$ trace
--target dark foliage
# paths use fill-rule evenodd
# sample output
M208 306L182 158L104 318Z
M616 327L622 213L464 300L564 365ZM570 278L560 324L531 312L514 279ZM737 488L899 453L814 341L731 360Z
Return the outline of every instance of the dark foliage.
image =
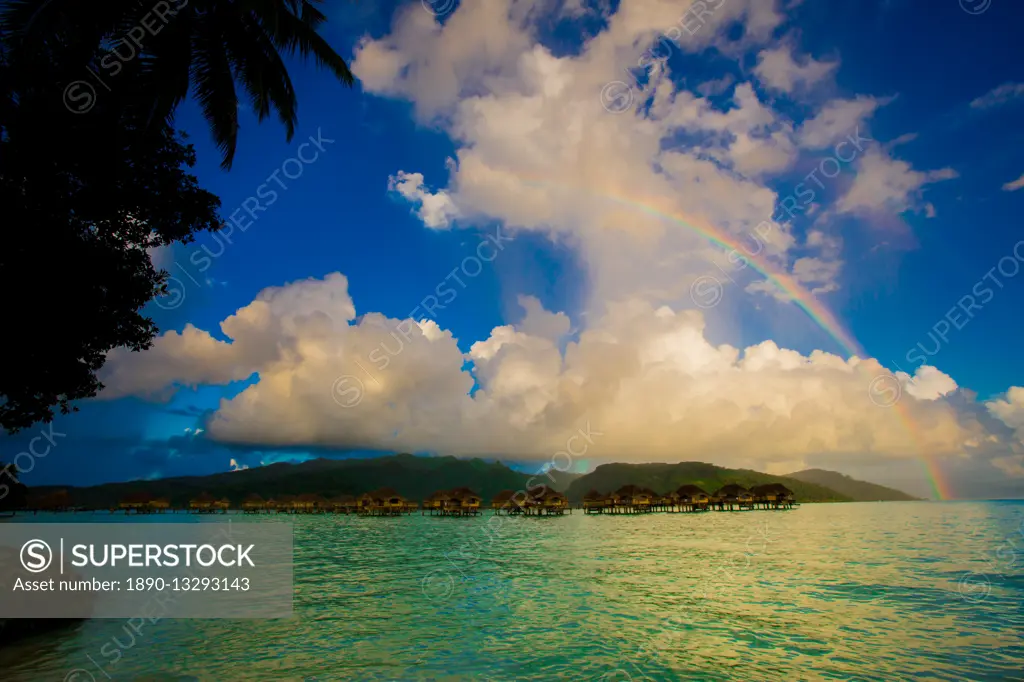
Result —
M0 289L6 293L3 320L7 344L0 370L0 427L12 432L52 418L55 405L67 414L74 400L94 396L101 387L96 375L110 349L121 346L136 350L147 349L157 330L152 320L141 313L143 306L164 289L165 273L155 271L146 249L176 241L191 242L196 231L220 229L219 198L202 188L187 170L195 163L194 151L164 122L152 125L131 87L139 73L127 70L119 95L100 98L87 117L69 112L61 98L66 84L82 77L73 67L56 65L46 52L12 54L0 37L0 198L6 227L0 255Z
M285 127L290 141L297 121L297 97L281 55L296 54L330 70L340 82L351 87L354 79L346 63L318 32L326 18L316 6L322 0L105 0L99 3L76 0L8 0L0 16L19 51L47 50L82 75L87 67L116 92L124 89L124 72L129 67L138 73L132 86L152 121L166 121L190 92L200 105L223 158L223 168L231 168L237 142L239 94L236 85L242 90L260 121L274 112ZM77 49L67 49L72 38ZM101 48L107 50L101 56L94 53Z

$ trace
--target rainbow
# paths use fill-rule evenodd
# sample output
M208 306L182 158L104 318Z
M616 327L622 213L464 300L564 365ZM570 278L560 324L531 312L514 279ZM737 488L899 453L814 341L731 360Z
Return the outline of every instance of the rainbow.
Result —
M607 189L597 192L588 188L545 181L519 174L512 174L526 185L577 191L633 209L664 221L670 222L698 235L716 246L742 254L743 260L782 292L851 357L866 358L870 357L856 339L843 326L830 310L787 273L777 270L758 254L750 254L737 238L705 221L672 209L662 209L653 199L631 199ZM924 468L926 478L935 496L940 500L953 499L952 489L944 473L933 459L927 455L916 423L901 400L896 400L894 412L912 439Z

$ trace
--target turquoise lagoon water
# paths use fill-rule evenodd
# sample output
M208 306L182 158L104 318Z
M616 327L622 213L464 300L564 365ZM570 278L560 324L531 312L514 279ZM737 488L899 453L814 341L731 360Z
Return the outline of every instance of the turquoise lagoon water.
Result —
M122 620L95 620L0 650L2 680L294 681L375 680L602 680L608 682L651 680L1024 680L1024 502L807 504L795 510L604 517L577 513L560 518L521 519L327 516L294 517L295 618L263 621L165 620L146 625L133 639ZM114 666L98 652L115 637L123 655ZM280 517L235 517L235 523L259 523ZM97 522L100 516L76 515L75 520Z

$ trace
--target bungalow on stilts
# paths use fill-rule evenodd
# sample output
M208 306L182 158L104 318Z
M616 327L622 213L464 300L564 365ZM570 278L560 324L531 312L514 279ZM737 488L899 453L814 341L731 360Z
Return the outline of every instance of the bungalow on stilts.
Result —
M421 515L442 515L450 498L449 494L445 491L436 491L424 499L421 510Z
M357 501L358 513L370 516L399 516L410 512L405 498L392 488L384 487L360 496Z
M482 498L476 493L468 488L462 487L449 491L449 504L447 508L450 514L448 515L465 516L475 516L481 514L481 506Z
M706 491L695 485L689 484L685 484L676 489L672 494L672 498L676 509L684 512L707 511L711 503L711 497Z
M350 514L356 510L356 499L354 495L342 494L330 499L328 503L330 511L334 513Z
M550 488L544 484L527 491L523 506L525 514L531 516L541 516L564 515L569 508L568 500L565 494Z
M788 509L793 507L795 497L793 492L783 484L779 483L769 483L753 487L750 491L754 498L754 502L755 506L760 506L765 509Z
M611 507L611 498L593 489L592 489L584 495L582 504L585 514L603 513Z
M192 513L201 513L199 514L212 513L219 511L214 507L216 500L208 493L204 492L189 501L189 511Z
M748 510L754 508L754 498L750 491L742 486L733 483L722 486L714 495L714 504L720 510Z
M503 514L510 515L521 514L523 510L516 500L516 492L512 490L503 490L495 495L491 502L491 507L495 514Z
M257 514L265 512L267 509L267 503L258 493L251 493L243 500L242 507L243 512L247 514Z
M614 514L624 514L647 513L652 512L652 502L656 495L649 489L630 484L621 487L612 494L610 512Z

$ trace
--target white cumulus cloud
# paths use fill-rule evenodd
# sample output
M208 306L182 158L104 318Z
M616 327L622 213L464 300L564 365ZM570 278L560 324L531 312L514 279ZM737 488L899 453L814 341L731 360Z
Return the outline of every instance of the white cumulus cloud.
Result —
M408 201L418 205L416 213L426 226L435 229L450 228L451 220L458 215L458 211L449 195L443 191L432 193L427 190L424 185L424 176L420 173L407 173L400 170L397 175L389 177L388 186L389 191L396 192Z
M838 212L877 211L888 211L896 214L919 205L922 187L958 177L956 171L950 168L927 171L917 171L908 162L894 158L877 148L870 148L857 160L857 173L853 183L837 203Z
M321 280L305 280L268 290L220 324L226 343L192 327L187 345L174 333L160 335L149 353L112 353L105 370L106 391L116 395L164 396L178 386L226 383L254 373L259 378L233 398L224 400L205 426L211 439L240 444L433 451L540 459L551 454L579 424L587 422L603 433L601 448L610 460L669 461L692 458L763 468L824 453L904 458L917 456L922 446L935 455L959 456L968 441L985 437L980 427L944 399L957 385L937 369L922 366L913 379L902 377L904 409L913 417L926 441L916 441L894 410L880 408L870 394L871 381L886 372L876 360L840 357L817 350L807 355L766 342L743 349L708 341L702 312L655 306L635 298L615 302L561 351L556 343L569 320L524 297L527 314L521 324L500 326L464 353L451 333L430 322L390 319L372 312L356 319L345 276L335 273ZM1008 410L997 402L989 408L1002 415ZM222 366L235 368L219 374L210 369Z

